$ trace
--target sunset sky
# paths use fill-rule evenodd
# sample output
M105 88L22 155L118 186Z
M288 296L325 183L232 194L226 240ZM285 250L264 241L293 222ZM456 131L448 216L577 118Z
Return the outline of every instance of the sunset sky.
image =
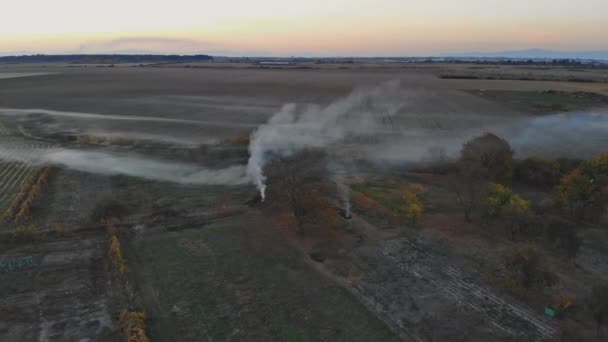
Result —
M205 53L217 55L336 56L376 56L427 55L479 51L494 51L539 48L568 51L579 50L608 50L608 0L460 0L308 0L304 1L194 0L153 1L147 0L23 0L17 1L1 0L0 31L0 55L40 53Z

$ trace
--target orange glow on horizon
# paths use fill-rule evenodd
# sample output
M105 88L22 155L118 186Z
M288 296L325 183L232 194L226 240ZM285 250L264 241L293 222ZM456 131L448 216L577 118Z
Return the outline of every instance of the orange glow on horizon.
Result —
M552 49L575 50L608 50L608 23L603 14L608 12L608 2L601 0L588 0L596 5L582 8L569 1L559 0L538 0L531 4L522 0L515 0L507 4L496 0L447 1L429 0L424 4L409 0L360 0L355 3L342 0L336 0L329 3L312 0L305 5L274 1L263 1L255 4L242 0L229 4L190 0L174 0L170 7L155 7L142 0L134 0L126 4L117 0L113 0L96 10L84 9L81 2L73 0L56 0L52 5L45 3L40 10L33 13L24 4L14 3L15 14L0 22L0 54L23 53L142 53L200 53L236 55L262 54L267 55L423 55L470 51L492 51L540 47Z

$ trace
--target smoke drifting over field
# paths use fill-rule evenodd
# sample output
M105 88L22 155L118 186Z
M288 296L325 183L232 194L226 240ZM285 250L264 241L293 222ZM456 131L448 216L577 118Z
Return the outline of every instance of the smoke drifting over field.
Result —
M534 155L553 157L590 158L601 152L606 152L608 144L608 110L598 110L592 113L586 112L567 113L534 118L515 124L511 133L505 134L505 138L510 142L519 157Z
M247 167L247 174L258 188L263 200L265 196L266 180L263 170L268 158L272 155L287 156L306 148L317 147L325 147L340 141L349 136L362 135L373 133L381 127L383 119L388 120L402 108L408 98L398 82L388 82L374 88L358 89L354 91L349 95L324 107L317 105L309 105L302 107L295 104L287 104L266 123L258 128L252 135L249 148L250 156Z
M534 117L490 112L486 114L450 111L449 101L441 103L445 110L427 104L442 101L441 97L432 93L402 87L398 82L387 82L374 87L355 89L351 94L325 105L287 103L265 123L252 132L249 148L250 155L247 165L236 165L223 169L210 169L196 164L156 159L142 155L107 152L95 152L71 149L31 150L16 151L6 144L0 147L0 158L38 163L56 163L76 170L106 174L119 174L173 182L197 184L242 184L253 183L264 197L265 191L264 165L274 156L287 157L307 148L325 148L330 156L329 170L342 198L344 207L348 207L349 189L343 182L351 170L348 163L356 158L384 164L427 163L457 158L462 144L472 138L486 132L492 132L506 139L512 146L518 158L531 156L586 158L602 151L608 144L608 110L591 113L569 113ZM132 140L151 141L180 145L184 148L191 148L205 142L211 144L213 140L202 134L193 139L181 133L189 126L223 125L236 126L248 130L253 129L252 123L213 121L164 117L110 115L35 109L14 109L0 108L0 113L24 122L26 118L44 127L70 131L72 121L79 120L79 131L102 137L115 138L125 137ZM164 129L153 134L137 126L129 132L112 127L104 128L101 123L110 121L119 122L154 123Z
M398 128L397 132L390 136L382 135L375 143L358 145L359 158L384 163L429 163L458 158L462 144L471 139L488 132L494 133L507 140L513 148L516 158L525 158L531 156L537 156L549 158L588 158L605 151L608 144L608 110L602 109L591 112L575 112L550 115L539 117L503 117L488 115L487 119L480 121L463 115L456 118L447 116L434 118L442 127L426 127L415 122ZM405 117L423 120L424 116L407 113L400 113L401 118Z
M125 175L163 181L167 181L188 184L233 185L245 184L249 182L245 175L245 166L238 165L221 169L211 169L192 164L158 160L132 155L122 155L100 152L82 151L66 149L36 150L30 150L25 153L17 153L8 149L0 149L0 158L7 160L14 160L38 165L50 163L85 172L110 175Z

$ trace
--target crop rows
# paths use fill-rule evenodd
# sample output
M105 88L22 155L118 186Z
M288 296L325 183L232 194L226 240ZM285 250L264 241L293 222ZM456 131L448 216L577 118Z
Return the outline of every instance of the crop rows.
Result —
M387 241L381 253L385 261L394 264L390 268L392 276L399 278L408 278L412 276L426 280L455 303L483 314L492 325L510 335L517 336L521 333L534 336L539 339L554 339L557 333L557 326L541 314L537 313L515 300L496 293L475 274L466 274L451 266L441 259L436 257L419 246L413 241L405 238ZM397 298L376 298L385 304L398 302ZM365 296L370 296L369 290L362 287L357 290ZM412 253L417 256L412 259ZM405 280L399 282L405 283Z
M0 121L0 136L7 136L11 133L9 129Z
M36 189L35 191L39 194L42 183L35 187L37 180L45 169L38 167L33 164L33 156L32 151L48 148L46 144L34 142L27 142L16 140L10 140L6 141L2 141L2 150L0 154L0 210L1 214L0 219L3 223L15 218L22 209L22 205L26 200L30 205L36 195L31 194L32 190ZM27 209L22 213L21 218L25 217Z

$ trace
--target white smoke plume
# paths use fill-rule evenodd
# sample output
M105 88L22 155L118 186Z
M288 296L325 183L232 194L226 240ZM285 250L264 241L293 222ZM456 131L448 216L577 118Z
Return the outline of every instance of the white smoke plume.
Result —
M332 176L332 179L336 186L341 206L344 211L346 217L349 217L351 213L351 190L349 186L346 181L346 171L345 166L336 162L332 161L329 166L329 170Z
M244 165L237 165L221 169L211 169L192 164L154 159L136 155L125 155L103 152L84 151L67 149L40 149L16 150L8 148L0 148L0 159L17 161L33 165L51 164L64 166L71 169L85 172L108 175L124 175L162 181L173 182L185 184L230 185L248 184L250 180L246 177Z
M407 100L406 94L400 86L399 82L386 82L374 88L362 88L354 90L351 94L324 107L316 105L299 106L295 104L287 104L265 124L261 126L252 134L249 148L250 156L247 167L247 174L257 187L263 200L265 198L266 180L263 170L269 155L275 155L288 156L303 149L313 147L324 147L338 142L350 136L370 134L382 128L383 121L390 122L392 116L398 112L405 104Z

